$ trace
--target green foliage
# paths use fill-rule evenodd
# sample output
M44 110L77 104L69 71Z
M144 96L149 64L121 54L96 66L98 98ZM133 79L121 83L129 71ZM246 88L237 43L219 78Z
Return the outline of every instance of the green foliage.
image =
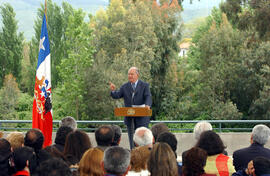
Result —
M64 2L62 5L62 8L55 3L52 2L52 0L48 0L47 5L47 26L50 44L51 58L51 62L52 88L55 88L62 80L60 76L57 68L60 64L62 59L67 57L67 49L66 42L67 38L65 32L68 25L68 21L69 17L73 15L74 10L69 4ZM27 86L28 93L33 94L33 89L35 81L35 76L37 62L38 50L40 38L41 26L44 14L44 5L42 4L38 11L37 17L34 28L35 30L35 35L32 39L30 43L30 61L31 65L29 65L28 69L28 73L30 81Z
M18 118L15 109L18 103L18 98L20 94L19 87L18 89L18 85L16 82L16 78L14 78L12 74L10 74L5 76L4 83L3 87L0 90L0 108L1 106L0 113L0 119L4 120L9 119L16 119Z
M222 11L227 14L228 18L231 22L233 25L242 30L249 30L251 29L257 32L262 40L269 40L270 32L270 24L269 20L270 16L270 1L262 0L228 0L222 4L221 7Z
M60 66L58 68L61 78L63 82L61 86L62 91L58 93L67 100L62 104L65 105L65 110L68 114L73 116L77 119L84 119L86 115L85 113L87 108L84 104L84 99L86 91L85 80L86 75L88 75L87 70L91 65L92 63L94 49L91 45L91 39L92 41L91 32L92 32L89 27L84 21L85 14L80 10L75 10L73 16L69 16L69 22L65 33L66 39L67 54L67 58L62 59ZM73 106L75 108L69 108Z
M4 4L0 6L0 13L2 17L2 21L3 25L2 29L0 32L0 87L4 86L3 85L4 79L7 74L13 74L16 78L18 82L19 83L20 83L21 77L21 61L23 57L22 55L23 41L23 35L22 33L18 33L18 27L17 23L18 23L15 18L15 13L11 5L7 4Z

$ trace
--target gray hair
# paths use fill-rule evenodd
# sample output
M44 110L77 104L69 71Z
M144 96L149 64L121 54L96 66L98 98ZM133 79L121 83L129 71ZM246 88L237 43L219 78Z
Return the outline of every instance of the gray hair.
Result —
M257 125L253 128L252 132L252 136L253 142L260 143L258 144L265 145L269 139L270 135L270 131L269 127L265 126L267 125L260 124L258 125Z
M108 147L104 152L104 157L103 159L104 163L104 167L105 171L109 174L121 175L125 173L127 170L130 163L130 153L128 150L118 146Z
M70 116L66 116L68 117L63 118L59 123L60 128L62 126L66 126L72 128L74 130L78 129L77 128L77 124L76 120L72 117Z
M133 66L133 67L130 68L129 71L133 69L134 69L137 75L139 75L139 69L138 68Z
M153 143L153 136L152 131L145 127L139 127L141 128L137 128L134 135L133 140L138 146L145 146Z
M202 122L199 122L195 125L193 133L194 134L194 138L197 140L199 140L201 133L205 131L212 130L212 126L209 122L205 121L200 121Z

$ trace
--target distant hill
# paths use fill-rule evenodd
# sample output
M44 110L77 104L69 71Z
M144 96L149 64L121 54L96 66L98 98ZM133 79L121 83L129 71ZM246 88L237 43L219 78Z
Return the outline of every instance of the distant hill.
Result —
M23 31L26 40L30 40L34 34L34 30L33 28L34 22L36 18L37 10L40 6L41 3L44 3L44 0L0 0L0 4L8 3L12 5L16 14L16 18L18 21L19 27L19 31ZM218 7L219 3L223 0L193 0L193 4L190 4L190 0L184 0L184 5L183 3L184 11L181 15L183 20L185 23L199 17L204 17L208 16L211 12L211 10L214 6ZM96 11L101 8L106 8L110 2L107 0L55 0L53 1L59 5L64 1L69 3L75 8L81 8L88 13L95 14ZM0 23L0 27L3 25ZM1 16L0 19L1 22Z

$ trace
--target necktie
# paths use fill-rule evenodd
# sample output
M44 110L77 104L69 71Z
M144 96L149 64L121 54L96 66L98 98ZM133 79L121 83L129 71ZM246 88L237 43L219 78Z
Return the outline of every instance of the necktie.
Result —
M133 91L135 91L135 83L130 84L132 85Z

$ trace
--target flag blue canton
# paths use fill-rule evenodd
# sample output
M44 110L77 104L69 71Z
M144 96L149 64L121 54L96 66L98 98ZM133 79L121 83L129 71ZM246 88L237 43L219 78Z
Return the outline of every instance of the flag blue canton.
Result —
M38 58L37 69L38 69L40 65L50 53L49 39L47 29L46 18L44 14L43 20L41 32L40 41L39 51Z

